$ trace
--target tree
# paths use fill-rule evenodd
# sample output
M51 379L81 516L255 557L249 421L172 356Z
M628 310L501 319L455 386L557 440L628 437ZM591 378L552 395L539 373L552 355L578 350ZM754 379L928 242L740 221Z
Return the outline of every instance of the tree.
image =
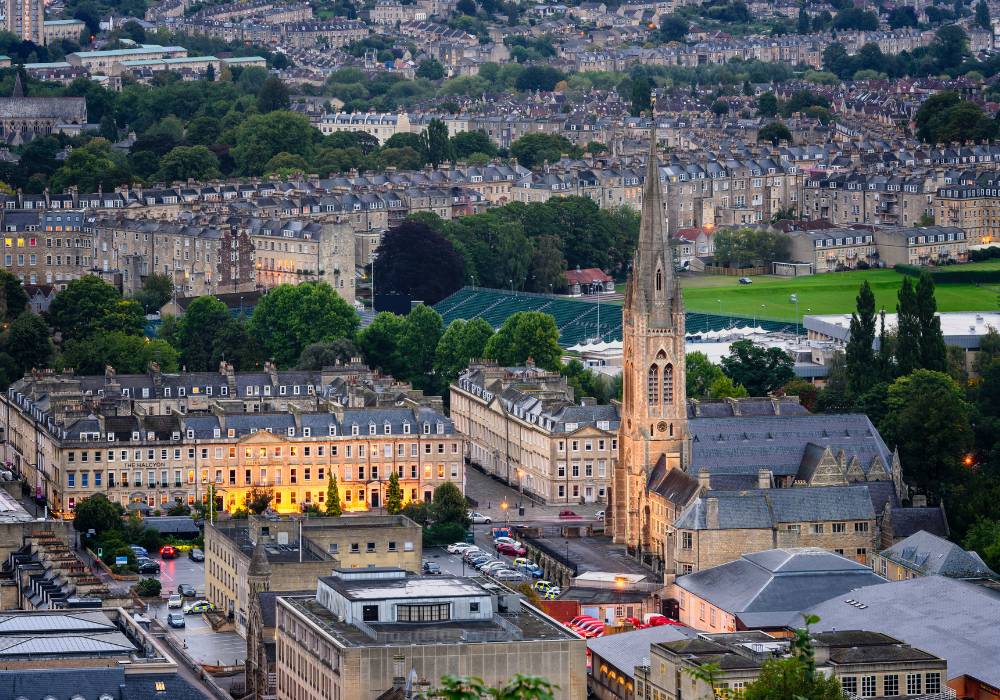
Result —
M480 317L469 321L458 319L452 321L442 335L435 350L434 367L435 374L443 381L452 381L466 368L473 359L482 358L487 344L494 331L490 324Z
M812 700L840 700L844 697L840 682L835 676L817 672L814 652L809 633L809 626L819 621L817 616L805 616L805 629L797 629L791 645L791 655L783 658L772 658L764 661L759 674L755 680L744 687L742 697L746 700L794 700L805 698Z
M751 340L741 340L732 344L728 354L721 359L722 371L736 383L742 385L753 396L766 396L791 380L794 376L792 357L779 348L766 348L756 345Z
M63 351L58 361L60 366L72 368L79 374L101 374L107 366L114 367L118 371L124 373L144 373L154 361L163 372L177 372L179 354L173 347L163 340L149 340L143 336L129 335L116 330L109 332L98 332L84 338L70 340L63 343Z
M1000 520L980 518L969 530L961 544L965 549L977 552L988 566L995 571L1000 571Z
M412 383L418 388L426 390L436 388L433 382L433 368L435 352L443 332L443 324L441 316L432 307L421 304L414 307L406 317L402 335L400 339L400 347L405 349L406 370L402 377Z
M290 98L288 88L281 79L271 74L264 82L259 91L257 96L258 110L263 114L281 110L287 110L290 105Z
M340 517L342 514L342 506L339 494L339 490L336 476L331 469L328 480L325 509L328 516L333 517Z
M445 76L444 66L436 59L431 58L421 61L415 73L416 77L434 81L440 80Z
M384 293L396 293L412 300L418 300L428 304L435 304L461 287L465 277L465 263L448 239L424 223L409 219L386 231L376 252L374 271L377 289Z
M401 343L406 324L404 317L388 312L379 312L370 324L357 335L358 347L370 367L376 368L389 375L402 378L405 371L405 361L401 347Z
M551 66L534 64L525 68L516 79L515 86L519 91L539 91L548 92L554 90L557 84L566 78L565 73Z
M346 338L342 338L333 341L313 343L304 348L299 358L297 365L297 369L317 371L337 364L349 362L353 358L359 356L359 351L352 341Z
M459 159L466 158L474 154L480 153L490 157L494 156L497 151L496 147L484 131L472 131L460 132L454 135L451 139L454 156Z
M535 291L551 291L564 288L566 284L564 273L568 268L568 264L562 250L562 241L555 235L543 235L534 239L530 264L530 272L532 281L531 288Z
M458 0L455 7L456 11L467 16L475 16L477 12L476 3L472 0Z
M9 272L0 270L0 316L4 321L9 322L21 315L27 309L28 297L20 280Z
M430 121L423 135L423 139L428 161L436 168L442 162L453 159L452 145L449 139L448 129L444 122L435 118Z
M944 372L948 365L946 348L941 327L940 319L936 313L937 309L934 291L934 281L929 271L923 270L919 278L916 287L916 304L917 318L920 328L920 366L925 369Z
M266 356L273 358L282 368L293 365L307 345L312 343L353 337L360 321L356 311L325 282L305 282L297 285L283 284L273 288L257 303L250 321L249 330L257 339Z
M787 396L799 396L800 404L810 412L815 408L818 396L818 391L816 385L806 380L797 378L785 384L780 390L781 394Z
M558 343L559 333L553 317L546 313L534 311L523 311L509 316L487 343L485 349L486 356L506 366L523 366L530 357L537 366L553 371L559 370L562 350Z
M248 510L256 515L261 515L269 508L274 496L274 491L272 487L266 486L252 486L247 492L245 498L245 505Z
M760 94L757 101L757 114L763 117L775 117L778 113L779 105L778 100L775 94L771 92ZM790 131L789 138L790 140Z
M707 397L711 399L735 398L748 397L749 393L746 388L741 385L736 383L728 376L723 375L715 379L710 385Z
M900 375L908 375L921 366L921 329L917 298L910 278L908 276L903 279L898 295L897 312L897 324L895 357L897 370Z
M161 582L153 578L146 578L136 582L134 589L136 594L141 597L158 597L162 590L162 586Z
M631 111L632 116L639 116L646 111L651 111L652 105L651 98L653 86L649 78L644 75L640 75L632 80Z
M58 293L52 302L47 313L47 319L55 331L60 333L63 341L86 338L97 332L108 332L119 331L128 335L142 335L145 321L141 306L133 300L123 300L117 289L95 276L87 275L69 282L64 290Z
M787 260L790 252L790 239L787 234L774 230L746 228L742 229L726 229L718 231L715 235L715 258L726 265L733 265L737 267L746 267L756 265L768 265L774 261Z
M792 134L786 125L780 121L773 121L758 129L758 142L768 142L775 146L784 141L791 143L792 139Z
M450 481L446 481L435 488L433 496L433 501L431 511L435 524L456 524L464 528L468 528L470 524L466 500L457 485Z
M898 29L906 27L915 27L919 26L919 20L915 10L912 6L905 5L895 7L888 13L887 18L890 28L894 29Z
M217 156L205 146L201 145L193 146L177 146L164 156L160 163L160 168L156 177L167 183L192 179L198 181L203 181L220 177L219 161Z
M555 134L534 133L523 136L514 141L510 147L510 154L516 158L519 164L527 168L533 168L541 165L546 161L551 163L559 160L563 154L576 155L577 149L565 137Z
M260 175L271 158L279 153L285 152L300 155L309 160L312 156L317 139L322 135L311 126L306 116L283 111L274 111L267 114L252 115L236 127L234 143L231 153L239 172L244 175Z
M92 529L98 535L110 530L118 529L122 524L121 520L124 510L120 504L111 501L103 494L98 493L88 497L77 503L74 511L73 528L79 532L87 532Z
M403 491L400 485L398 475L396 471L391 471L387 489L385 502L387 513L393 515L400 513L402 509L403 499Z
M879 24L878 16L874 12L853 7L849 7L839 11L834 19L833 25L835 29L870 31L878 30Z
M710 388L716 381L724 376L722 369L711 361L707 355L698 351L686 353L686 393L689 398L703 398L708 396Z
M962 100L956 92L939 92L926 100L917 111L914 120L917 126L917 137L928 143L947 143L953 141L981 141L995 136L997 132L997 125L976 102Z
M799 9L797 20L797 34L806 34L810 33L811 23L811 19L803 4Z
M150 314L156 313L172 298L174 291L174 285L172 280L169 276L164 274L153 273L146 276L143 280L141 289L135 294L134 299L142 306L145 313Z
M714 115L721 117L729 112L729 106L728 102L722 99L717 99L711 104L710 108Z
M247 371L259 365L262 356L260 348L255 338L250 332L244 317L234 318L230 316L215 331L211 341L211 351L210 368L217 368L222 360L231 364L236 371Z
M985 1L986 0L979 0L975 7L975 24L981 28L987 30L992 30L992 24L989 9Z
M859 395L877 381L877 368L874 355L875 329L875 298L868 281L863 280L856 301L856 312L852 314L850 325L850 336L846 348L846 357L849 386L852 392Z
M441 679L442 688L434 691L433 696L449 700L554 700L556 687L545 679L517 674L504 686L492 688L486 686L481 679L470 677L458 677L447 675Z
M660 40L664 42L673 42L671 41L683 42L686 38L689 28L689 23L685 18L675 13L663 17L660 27Z
M902 464L906 465L907 481L926 493L941 495L944 485L957 482L962 476L962 459L972 445L972 433L970 425L970 407L957 383L947 374L918 368L913 373L895 380L889 387L887 402L887 412L879 428L887 443L898 447Z
M969 48L969 38L965 31L957 25L949 24L938 29L932 42L929 47L929 53L934 57L937 69L942 72L959 67L971 54Z
M125 155L112 150L111 145L107 140L98 137L92 139L84 145L74 149L53 174L49 184L51 190L60 192L74 186L82 192L93 192L101 188L108 192L133 180Z
M214 365L214 339L217 333L231 317L228 307L215 296L201 296L190 302L180 322L178 349L183 363L188 371L197 372L211 371L218 368Z
M43 369L51 366L54 353L48 326L42 318L34 314L26 313L21 315L12 322L3 341L4 350L12 359L20 374L33 368Z

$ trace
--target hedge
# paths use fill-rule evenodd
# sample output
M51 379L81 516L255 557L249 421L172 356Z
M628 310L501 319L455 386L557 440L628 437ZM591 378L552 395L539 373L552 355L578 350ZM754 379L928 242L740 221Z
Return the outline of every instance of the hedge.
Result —
M930 274L935 284L957 284L961 283L974 284L1000 284L1000 270L964 270L958 267L931 270ZM898 264L893 268L896 272L913 277L918 277L927 268L911 265Z

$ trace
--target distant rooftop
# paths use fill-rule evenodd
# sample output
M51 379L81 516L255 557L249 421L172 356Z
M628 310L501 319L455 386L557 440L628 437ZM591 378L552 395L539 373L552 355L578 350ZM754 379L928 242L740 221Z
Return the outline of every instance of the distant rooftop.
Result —
M0 489L0 523L6 523L27 522L35 520L14 497L10 495L7 491Z

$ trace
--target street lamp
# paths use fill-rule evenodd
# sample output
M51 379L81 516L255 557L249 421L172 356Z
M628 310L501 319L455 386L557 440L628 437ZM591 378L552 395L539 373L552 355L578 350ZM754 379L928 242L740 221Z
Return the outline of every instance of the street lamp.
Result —
M600 285L600 280L592 280L592 291L596 286L598 290L596 294L597 300L597 329L598 343L602 340L600 325L600 290L601 288L597 285Z
M509 528L509 514L508 510L509 506L506 500L503 500L500 505L501 508L504 513L505 527Z
M525 474L524 470L520 468L516 470L519 481L519 506L523 505L523 492L524 494L523 485L523 481Z
M795 303L795 316L796 336L796 340L798 340L799 332L799 299L797 294L790 294L789 299L790 303Z

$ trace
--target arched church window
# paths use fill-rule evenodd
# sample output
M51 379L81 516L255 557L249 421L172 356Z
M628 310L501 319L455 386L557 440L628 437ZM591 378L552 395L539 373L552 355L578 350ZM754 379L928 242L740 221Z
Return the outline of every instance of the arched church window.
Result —
M669 404L673 402L674 389L674 372L672 364L668 364L664 367L663 382L663 401L665 404Z
M647 385L648 401L650 405L654 405L658 403L659 373L659 368L656 364L650 366L648 374Z

